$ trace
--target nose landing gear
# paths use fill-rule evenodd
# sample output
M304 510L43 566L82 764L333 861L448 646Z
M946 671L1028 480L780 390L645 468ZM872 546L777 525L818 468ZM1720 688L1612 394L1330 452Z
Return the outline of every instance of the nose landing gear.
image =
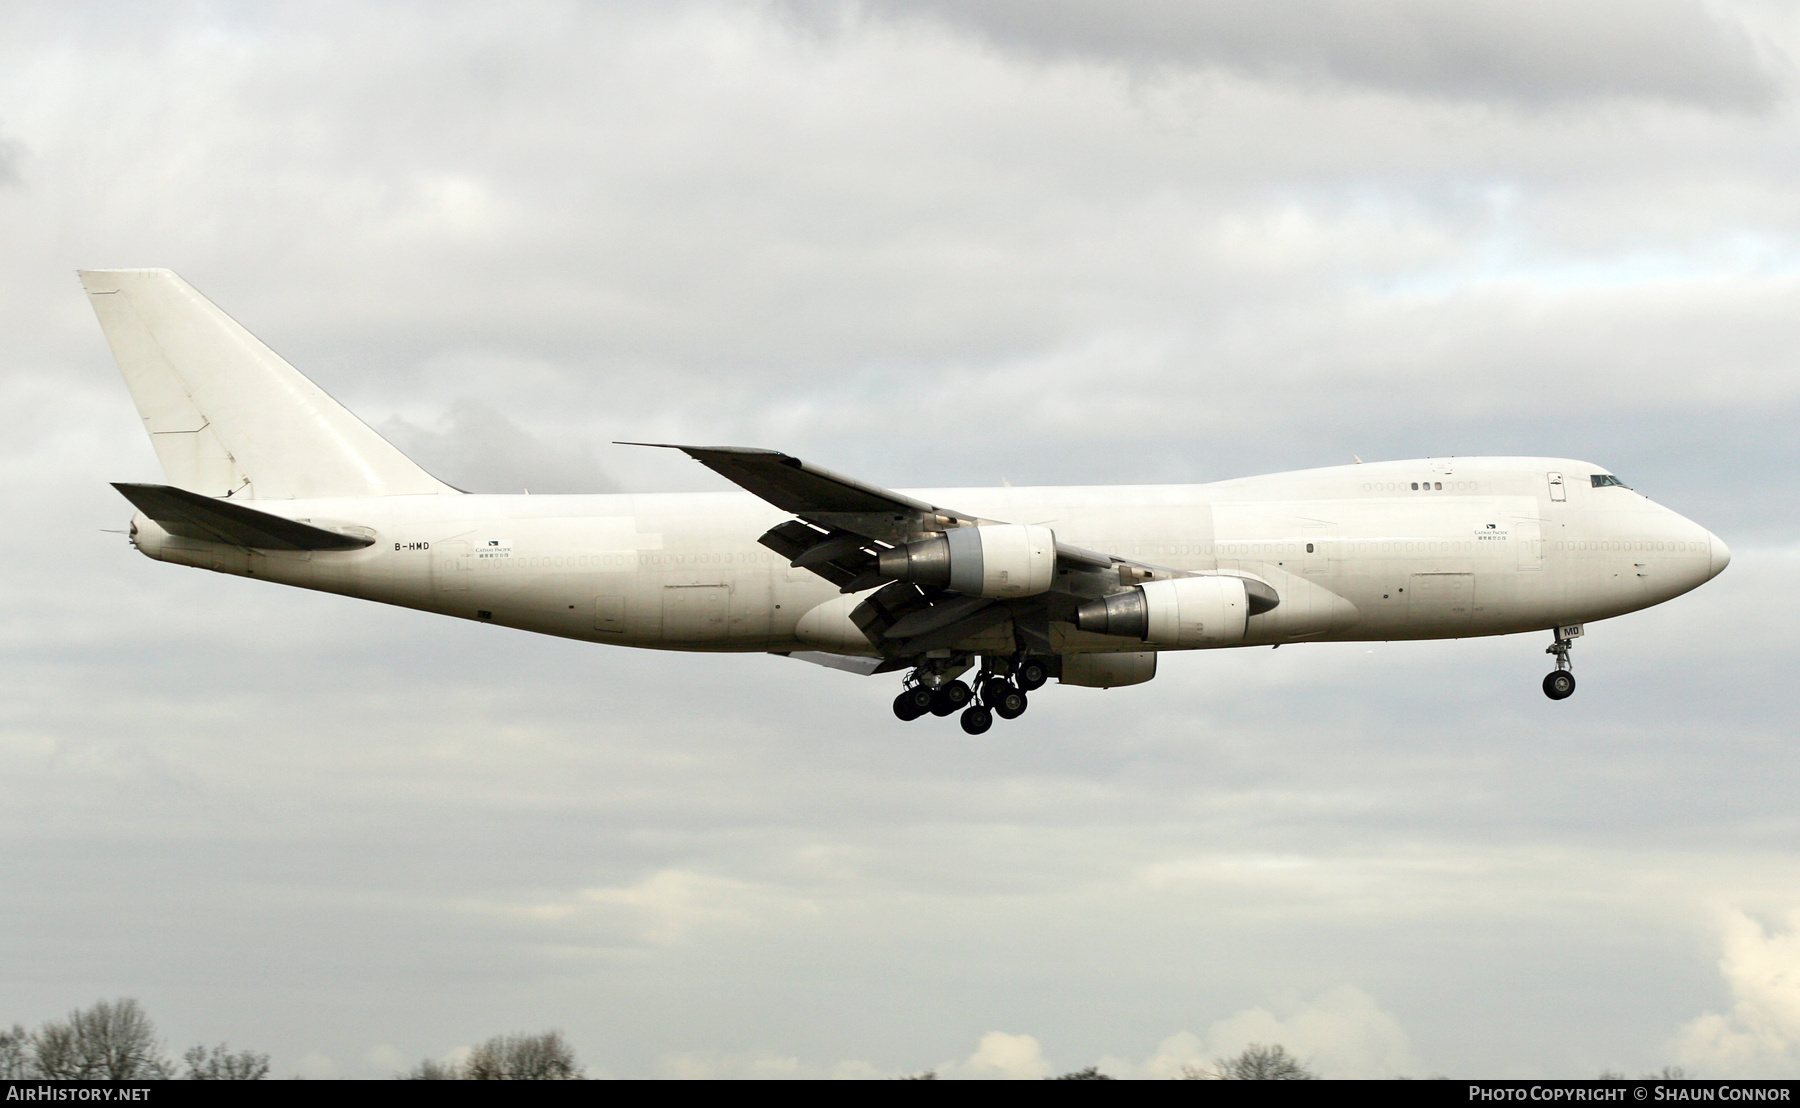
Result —
M1564 629L1559 628L1553 643L1545 652L1555 656L1557 668L1545 677L1542 684L1545 695L1552 700L1563 700L1572 695L1576 687L1576 681L1572 672L1570 653L1573 637L1564 637Z
M1547 697L1554 700L1562 700L1573 694L1576 684L1574 676L1566 670L1558 670L1547 675L1543 682L1543 689Z

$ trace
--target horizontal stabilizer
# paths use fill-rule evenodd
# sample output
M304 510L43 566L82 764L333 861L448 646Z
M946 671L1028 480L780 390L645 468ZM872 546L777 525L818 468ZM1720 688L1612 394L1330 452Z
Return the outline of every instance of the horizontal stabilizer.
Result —
M370 546L375 538L334 531L170 486L134 483L114 483L114 487L141 511L174 536L256 549L291 550L349 550Z

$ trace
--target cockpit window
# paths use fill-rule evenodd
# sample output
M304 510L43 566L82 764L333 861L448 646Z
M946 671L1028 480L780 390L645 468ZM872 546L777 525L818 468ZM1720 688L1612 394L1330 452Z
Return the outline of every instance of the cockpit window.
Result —
M1596 488L1600 487L1613 486L1628 488L1623 482L1614 475L1606 474L1596 474L1591 476L1592 486Z

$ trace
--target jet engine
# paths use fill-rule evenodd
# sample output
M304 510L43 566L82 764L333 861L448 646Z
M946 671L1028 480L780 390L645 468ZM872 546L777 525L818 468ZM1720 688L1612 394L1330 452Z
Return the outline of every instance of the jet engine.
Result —
M957 528L880 553L878 571L886 578L949 589L965 595L999 599L1039 594L1051 588L1056 561L1055 536L1050 528L1030 525L998 524Z
M1264 583L1233 576L1200 576L1155 581L1082 604L1076 611L1076 625L1080 630L1135 638L1167 648L1187 648L1223 645L1243 640L1249 616L1273 609L1279 602L1278 596Z

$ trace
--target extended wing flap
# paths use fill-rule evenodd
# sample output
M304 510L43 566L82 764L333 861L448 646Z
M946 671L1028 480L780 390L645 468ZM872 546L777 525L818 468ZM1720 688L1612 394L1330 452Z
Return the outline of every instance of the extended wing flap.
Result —
M789 520L771 529L759 538L759 543L788 559L791 566L810 570L847 592L854 592L881 583L882 579L875 573L876 555L868 548L878 545L860 535L842 530L824 530L800 520Z
M372 545L374 538L333 531L171 486L133 483L114 483L114 487L142 512L175 536L257 549L294 550L350 550Z

